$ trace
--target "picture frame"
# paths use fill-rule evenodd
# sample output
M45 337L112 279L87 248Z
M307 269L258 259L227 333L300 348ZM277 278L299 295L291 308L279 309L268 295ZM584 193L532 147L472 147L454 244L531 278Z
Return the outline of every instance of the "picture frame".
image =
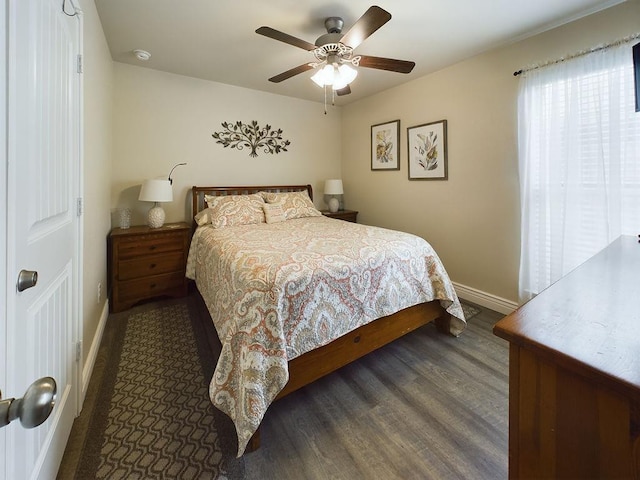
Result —
M400 119L391 121L371 126L371 171L400 170Z
M448 180L447 128L447 120L440 120L433 122L427 123L407 128L408 162L408 174L409 180Z

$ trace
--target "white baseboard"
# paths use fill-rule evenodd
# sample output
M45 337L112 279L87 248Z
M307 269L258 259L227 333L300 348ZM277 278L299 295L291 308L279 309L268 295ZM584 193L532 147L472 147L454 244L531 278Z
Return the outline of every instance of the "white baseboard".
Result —
M511 313L518 307L517 303L464 285L453 282L454 287L459 298L506 315Z
M83 366L82 375L81 396L79 404L78 415L82 409L82 408L91 376L93 371L98 352L109 313L109 302L106 300L101 314L98 326L94 335L90 349L85 363Z

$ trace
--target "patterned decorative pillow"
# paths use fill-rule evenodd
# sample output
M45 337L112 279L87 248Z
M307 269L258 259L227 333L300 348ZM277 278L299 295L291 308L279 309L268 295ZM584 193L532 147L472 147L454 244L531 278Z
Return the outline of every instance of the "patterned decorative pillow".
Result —
M201 226L210 223L210 209L208 208L199 212L194 218L195 221L198 226Z
M208 206L209 217L210 221L214 228L219 228L242 225L265 223L265 218L263 209L264 201L261 195L257 194L239 195L213 196L205 195L205 200Z
M264 203L263 207L265 215L266 223L270 224L273 223L278 223L287 220L282 204L278 203L268 204L270 203Z
M281 204L284 211L285 216L287 220L308 217L322 216L321 212L316 209L309 196L307 191L301 191L299 192L260 192L267 203L272 204L277 203Z

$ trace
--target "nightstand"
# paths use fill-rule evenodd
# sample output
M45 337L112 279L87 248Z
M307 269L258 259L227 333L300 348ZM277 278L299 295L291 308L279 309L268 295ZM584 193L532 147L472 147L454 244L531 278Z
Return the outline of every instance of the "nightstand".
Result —
M111 292L110 312L118 312L129 308L139 301L163 295L181 297L187 295L187 281L185 274L190 235L190 226L186 223L166 224L159 228L151 228L147 226L133 226L127 229L113 228L108 237L108 270L109 288Z
M351 210L340 210L336 212L331 212L324 210L320 212L325 216L332 218L343 220L355 223L357 222L357 216L359 212Z

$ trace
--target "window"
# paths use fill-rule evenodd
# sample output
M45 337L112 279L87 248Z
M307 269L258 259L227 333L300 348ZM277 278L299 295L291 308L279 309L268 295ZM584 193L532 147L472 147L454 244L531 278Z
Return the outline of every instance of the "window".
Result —
M528 72L521 79L518 102L518 132L522 222L521 235L520 300L528 300L606 246L622 234L640 234L640 114L635 112L634 70L630 44L622 44Z

